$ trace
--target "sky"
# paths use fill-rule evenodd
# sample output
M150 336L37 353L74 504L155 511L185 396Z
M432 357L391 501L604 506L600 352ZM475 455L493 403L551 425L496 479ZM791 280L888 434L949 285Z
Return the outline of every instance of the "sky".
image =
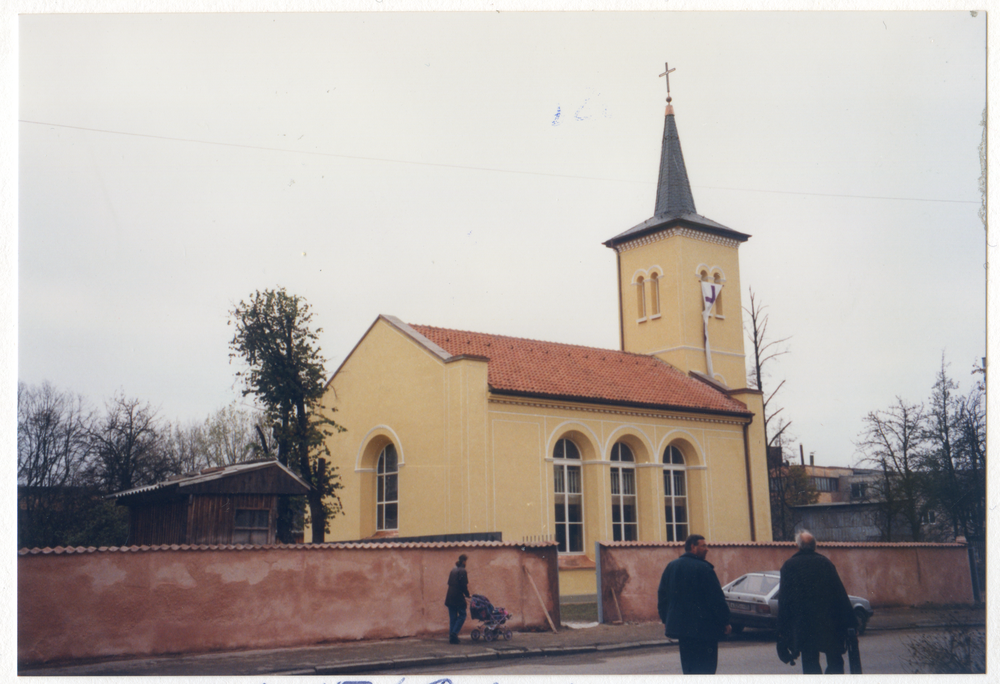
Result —
M23 14L17 21L16 206L16 312L16 379L81 394L97 406L118 392L147 401L172 422L200 421L240 396L229 354L231 308L257 290L282 286L310 303L330 375L381 313L412 323L615 349L619 345L615 255L601 243L652 216L663 123L664 63L669 61L676 120L697 211L752 238L739 248L744 307L750 287L766 306L772 339L790 338L769 374L795 445L822 465L854 465L863 416L893 403L926 401L944 358L963 392L975 382L970 370L986 355L986 233L980 215L980 151L987 94L985 12L484 12L469 13Z

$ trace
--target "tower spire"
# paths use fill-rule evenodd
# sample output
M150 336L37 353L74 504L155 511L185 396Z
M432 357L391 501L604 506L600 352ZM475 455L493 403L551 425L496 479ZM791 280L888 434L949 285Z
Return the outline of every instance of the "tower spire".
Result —
M666 78L667 94L664 131L661 149L661 156L654 217L665 218L696 213L692 194L684 162L675 121L668 75L677 69L671 69L665 62L665 72L659 75Z
M654 213L652 217L603 243L614 250L626 243L680 225L702 232L733 239L740 243L746 241L750 236L731 229L697 213L683 157L675 120L670 89L669 75L677 70L665 62L665 71L658 76L666 78L667 101L658 180Z

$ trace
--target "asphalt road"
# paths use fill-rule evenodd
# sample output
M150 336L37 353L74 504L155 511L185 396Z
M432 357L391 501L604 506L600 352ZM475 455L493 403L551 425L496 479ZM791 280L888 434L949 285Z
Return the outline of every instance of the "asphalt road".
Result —
M372 672L365 675L408 675L407 684L419 684L420 680L412 675L434 674L434 682L446 677L454 684L462 684L461 675L489 675L495 684L504 684L504 676L597 675L645 675L682 674L677 646L513 660L497 664L472 663L467 667L445 671L433 667L420 670ZM718 674L744 675L802 674L799 660L794 667L784 664L778 659L772 634L748 631L734 640L720 643ZM899 630L901 631L870 632L859 639L864 674L907 674L912 672L907 663L909 651L906 645L910 638L927 630ZM821 663L825 666L825 659L821 655Z

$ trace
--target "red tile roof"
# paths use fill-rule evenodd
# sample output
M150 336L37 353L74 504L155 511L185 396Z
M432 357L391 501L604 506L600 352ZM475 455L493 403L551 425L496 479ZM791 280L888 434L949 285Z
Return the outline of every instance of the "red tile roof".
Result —
M409 326L453 356L470 355L488 358L488 382L491 389L497 392L643 406L729 413L750 414L744 404L652 356L595 348L417 325Z

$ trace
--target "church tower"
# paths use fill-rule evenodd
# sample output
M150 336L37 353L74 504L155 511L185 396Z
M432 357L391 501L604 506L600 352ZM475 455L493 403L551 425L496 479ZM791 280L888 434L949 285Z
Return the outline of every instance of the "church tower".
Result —
M674 70L668 68L662 75L667 77L667 102L655 207L653 217L603 243L616 252L618 264L620 328L620 344L624 351L654 355L685 372L694 372L732 389L746 388L738 249L750 236L731 229L696 213L682 152L669 91L669 73Z

